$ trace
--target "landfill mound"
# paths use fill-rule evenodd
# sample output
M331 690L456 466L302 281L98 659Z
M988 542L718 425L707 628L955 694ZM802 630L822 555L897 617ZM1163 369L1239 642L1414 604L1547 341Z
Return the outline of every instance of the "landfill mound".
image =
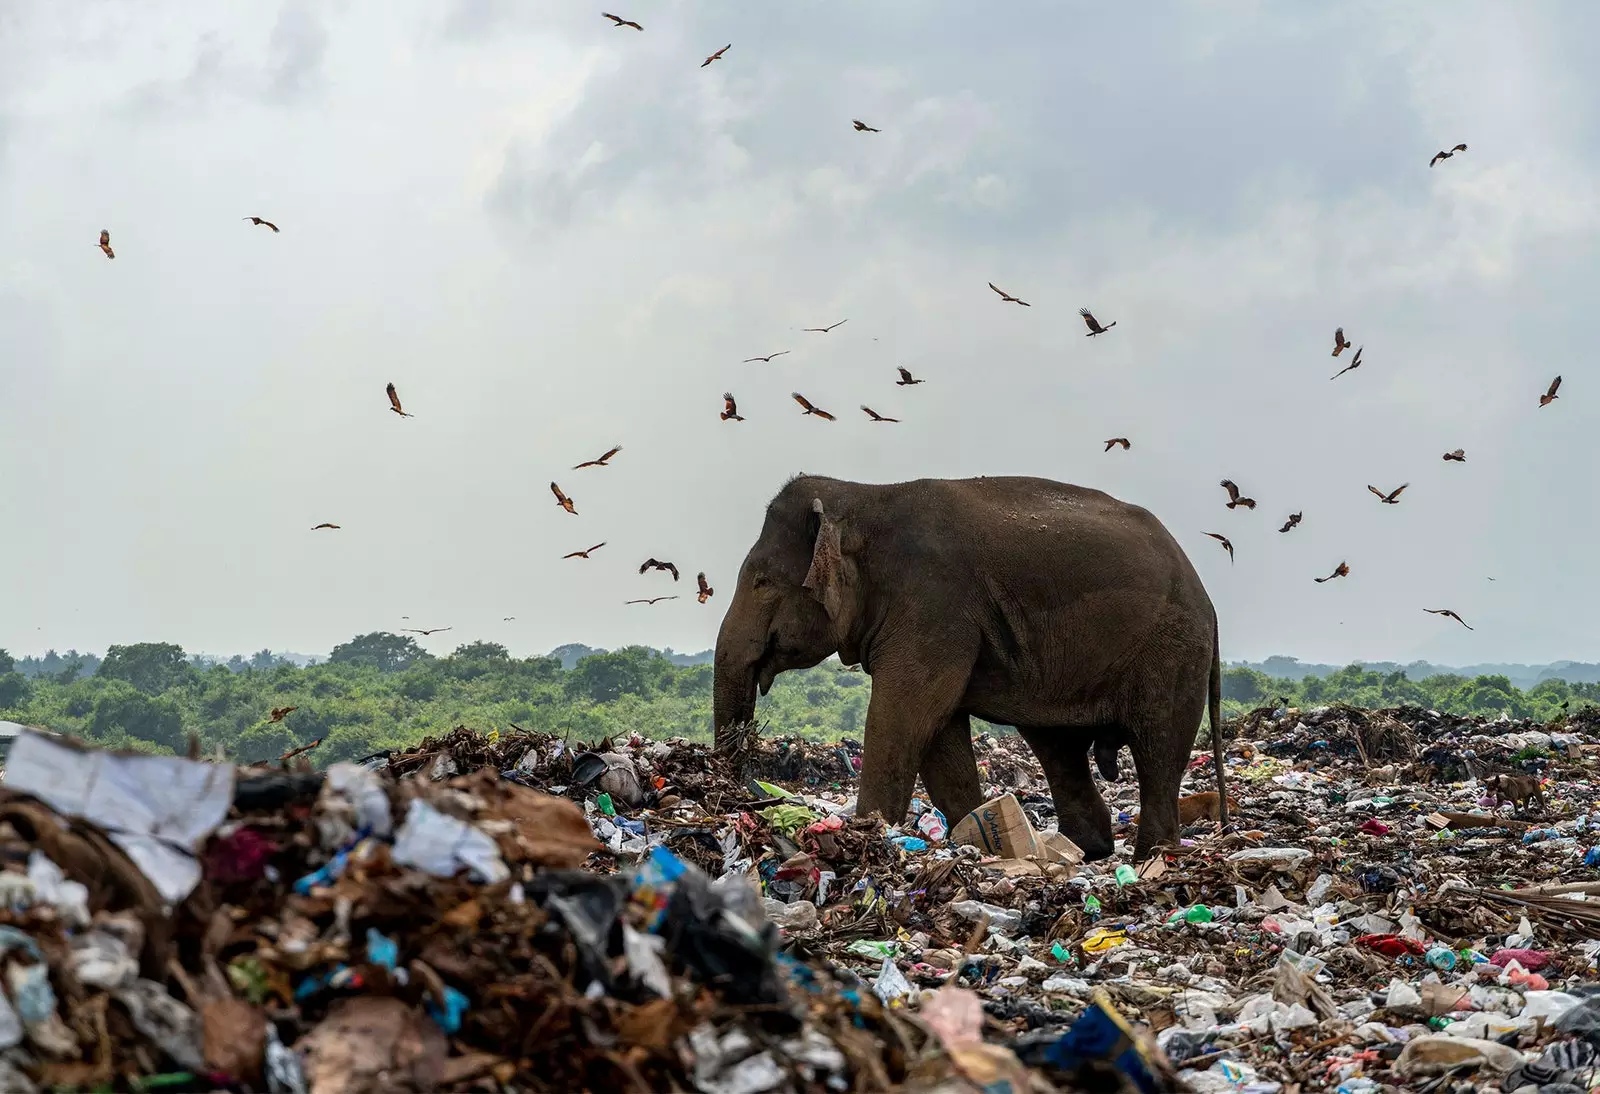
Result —
M1600 725L1585 713L1552 725L1336 706L1308 711L1264 707L1226 725L1231 824L1223 831L1205 813L1211 759L1197 752L1182 844L1138 865L1130 860L1138 790L1131 779L1103 784L1119 829L1116 856L1093 864L1057 831L1045 779L1020 737L981 735L974 746L990 801L966 818L946 818L920 796L897 825L852 815L862 744L736 734L726 752L683 740L574 743L546 735L457 729L407 749L312 771L305 754L257 768L101 750L33 731L16 739L0 789L0 1091L259 1091L346 1094L386 1091L937 1091L941 1094L1156 1091L1589 1090L1600 1058L1600 838L1590 821Z

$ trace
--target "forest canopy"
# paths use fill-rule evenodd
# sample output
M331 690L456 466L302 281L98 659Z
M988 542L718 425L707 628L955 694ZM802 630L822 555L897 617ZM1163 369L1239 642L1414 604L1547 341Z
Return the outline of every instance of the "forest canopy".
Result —
M0 717L120 747L179 752L195 734L204 748L247 762L270 760L291 748L325 738L313 756L320 765L406 746L460 724L483 730L516 726L585 741L632 733L710 739L713 669L706 654L688 655L636 646L608 652L567 645L547 656L515 658L498 642L468 642L444 658L428 654L411 637L373 631L336 646L322 663L308 664L266 650L225 660L192 656L169 642L112 646L103 657L75 652L18 659L0 649ZM1356 664L1319 677L1275 678L1248 666L1230 667L1223 673L1226 715L1282 699L1301 707L1340 702L1369 707L1411 704L1457 713L1550 720L1567 708L1600 703L1600 684L1547 679L1524 691L1503 675L1436 674L1414 681L1401 670L1377 671ZM782 674L757 709L769 732L827 739L862 735L871 678L830 661L813 669ZM268 720L272 708L295 707L279 723Z

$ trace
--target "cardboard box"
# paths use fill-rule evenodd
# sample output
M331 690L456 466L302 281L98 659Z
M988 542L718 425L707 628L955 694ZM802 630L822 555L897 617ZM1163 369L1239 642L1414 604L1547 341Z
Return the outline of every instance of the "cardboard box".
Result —
M1019 801L1012 792L984 803L963 818L950 830L953 843L975 846L990 854L1009 859L1022 859L1039 856L1038 839Z

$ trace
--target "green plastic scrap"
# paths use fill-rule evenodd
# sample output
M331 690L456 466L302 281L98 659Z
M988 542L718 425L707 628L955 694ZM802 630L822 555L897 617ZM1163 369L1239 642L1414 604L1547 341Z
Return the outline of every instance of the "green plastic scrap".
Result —
M847 948L847 952L865 958L876 960L896 957L900 949L900 943L893 941L887 941L863 939L859 939L852 942Z
M803 805L775 805L762 810L761 815L774 830L785 835L789 835L801 828L813 823L820 819L815 812Z

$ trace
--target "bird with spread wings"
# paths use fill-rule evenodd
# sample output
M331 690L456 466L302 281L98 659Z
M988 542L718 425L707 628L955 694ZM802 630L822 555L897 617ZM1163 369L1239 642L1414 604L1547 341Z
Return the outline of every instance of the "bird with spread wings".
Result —
M558 505L570 514L577 515L574 502L569 496L564 493L557 483L552 481L549 485L552 492Z
M706 603L709 598L714 594L714 589L708 585L706 575L703 571L697 574L697 582L698 588L697 597L697 601L702 604Z
M391 382L386 385L386 392L392 411L398 415L404 417L412 417L413 415L405 411L398 395L397 389L394 383Z
M679 569L671 562L658 560L652 557L640 565L638 572L642 575L653 569L670 573L674 581L679 580Z
M622 446L618 445L613 447L596 459L586 461L574 466L574 470L589 467L602 467L609 466L609 460L622 450Z
M724 409L720 415L721 420L726 421L730 420L739 421L745 421L744 417L738 413L735 399L731 392L725 392L723 396L725 403Z
M1232 480L1224 479L1218 484L1226 490L1229 496L1229 501L1225 503L1226 507L1231 510L1241 507L1253 510L1257 504L1255 499L1241 496L1239 488Z
M1088 328L1088 332L1086 336L1091 337L1108 332L1113 327L1117 326L1117 320L1103 327L1088 308L1080 308L1079 313L1083 318Z
M813 415L826 420L835 421L835 416L830 413L815 406L799 392L791 392L792 397L803 409L804 415Z
M596 550L605 545L607 541L602 541L586 549L569 553L562 556L563 560L574 558L589 559L591 553Z

